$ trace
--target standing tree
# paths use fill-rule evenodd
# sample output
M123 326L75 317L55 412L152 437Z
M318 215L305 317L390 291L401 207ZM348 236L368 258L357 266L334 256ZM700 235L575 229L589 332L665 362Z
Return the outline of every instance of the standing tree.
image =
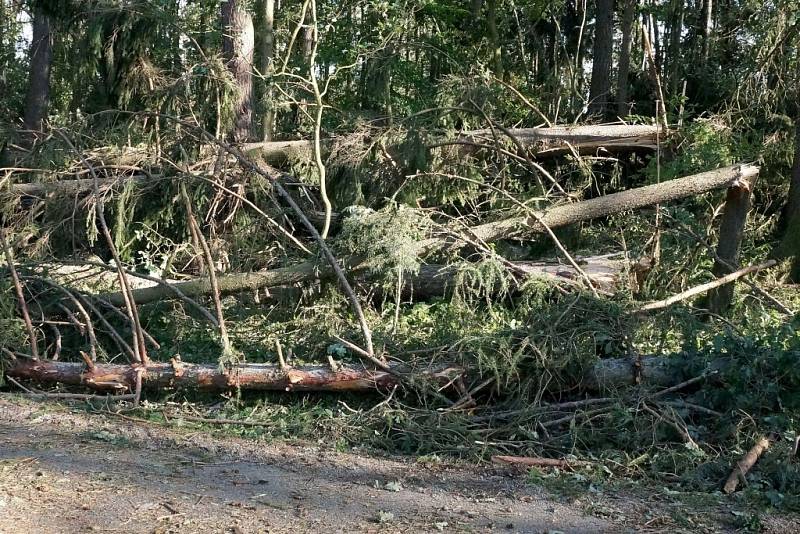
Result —
M254 30L252 18L246 9L246 2L239 0L226 0L221 7L221 15L223 32L222 49L229 69L236 83L238 91L237 99L234 107L235 113L234 125L231 133L234 140L240 142L250 139L254 137L254 123L253 119L254 101L252 70L254 50Z
M495 75L499 78L503 78L503 70L502 49L500 43L499 34L497 24L497 0L487 0L487 24L490 44L492 65Z
M629 76L631 47L636 7L638 0L624 0L624 7L621 22L622 41L619 56L617 83L617 113L619 117L624 117L629 114L628 93L628 81Z
M52 39L50 18L38 5L33 12L32 37L30 52L29 81L25 102L24 117L24 127L29 130L41 130L47 114L50 97L50 79L52 59Z
M261 87L259 96L262 122L261 138L265 141L272 141L275 118L275 112L272 100L272 83L270 79L273 69L275 50L274 21L275 0L260 0L260 6L259 13L261 18L259 35L260 39L258 69L263 81Z
M705 0L703 3L703 28L702 32L703 36L702 47L702 64L704 67L707 65L710 53L713 27L713 0Z
M790 281L794 283L800 283L800 120L797 120L795 130L795 149L793 166L788 199L783 216L786 223L786 229L780 249L783 256L794 256L789 276Z
M607 112L611 88L612 59L613 45L613 22L614 0L596 0L596 12L593 57L589 102L589 113L604 116Z

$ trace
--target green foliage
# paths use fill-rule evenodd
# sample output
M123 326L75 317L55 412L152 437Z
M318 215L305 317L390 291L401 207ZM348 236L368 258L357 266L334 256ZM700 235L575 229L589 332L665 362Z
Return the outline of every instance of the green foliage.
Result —
M349 213L342 223L341 231L336 241L337 249L349 255L361 258L368 271L377 276L396 280L397 276L413 275L418 272L421 260L419 255L423 250L423 242L431 225L430 220L419 211L400 205L390 205L378 211L367 208L355 206L349 209Z
M20 349L27 340L27 336L24 323L17 313L17 302L14 296L14 288L9 275L5 271L0 279L0 330L4 333L0 338L0 348L12 351ZM5 358L6 354L1 354L0 358Z

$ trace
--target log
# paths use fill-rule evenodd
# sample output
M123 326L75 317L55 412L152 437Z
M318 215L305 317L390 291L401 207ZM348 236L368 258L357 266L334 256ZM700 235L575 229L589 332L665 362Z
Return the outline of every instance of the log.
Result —
M489 242L518 236L524 231L543 234L546 230L540 222L552 229L579 222L691 196L734 185L759 173L758 166L738 165L608 195L577 203L560 205L540 212L537 217L515 217L472 227L468 232L480 241ZM292 266L269 270L221 276L219 280L221 292L233 292L305 282L331 276L329 268L314 261L307 261ZM174 293L162 286L133 290L133 298L138 303L146 303L170 297ZM181 291L191 297L210 293L211 288L207 279L198 279L175 284ZM459 243L456 237L447 236L430 238L423 242L423 252L429 252L449 247ZM357 271L363 267L357 259L345 258L343 263L350 265L350 272ZM115 304L120 305L125 301L121 294L112 293L102 296Z
M761 455L769 448L770 442L768 438L762 437L737 463L727 479L723 487L724 493L729 494L733 493L737 488L739 483L756 463Z
M86 191L90 191L93 187L94 181L92 178L85 179L62 180L51 182L42 182L14 183L9 186L9 191L15 194L34 196L45 196L52 193L63 195L70 195L79 194ZM101 192L110 187L132 181L142 185L152 182L163 177L159 176L133 175L131 176L125 176L100 178L98 180Z
M574 153L589 154L604 150L608 152L619 152L656 149L657 134L663 135L663 131L656 126L615 124L611 125L561 126L533 128L509 129L505 131L512 136L530 153L539 158ZM493 140L491 129L464 132L459 136L458 140L477 141L486 144L486 140ZM508 135L498 130L497 134L500 139L508 139Z
M517 236L525 232L545 233L543 224L553 229L606 216L625 212L698 195L722 188L733 187L757 175L760 167L747 164L724 167L719 169L607 195L575 203L557 205L538 212L536 216L528 217L514 217L473 227L470 232L475 238L488 242ZM426 241L429 248L434 249L442 246L444 240L440 238Z
M389 388L398 384L399 378L392 372L372 370L356 365L340 365L335 372L328 365L304 365L285 369L273 364L239 364L228 369L222 369L216 364L197 364L185 363L175 360L169 363L151 362L147 366L95 363L90 370L84 363L25 359L20 358L6 363L4 371L8 377L28 380L43 384L60 384L85 387L97 391L121 393L135 391L137 373L142 374L142 388L151 390L170 389L193 389L203 391L222 391L233 389L268 391L363 391ZM457 367L442 367L437 369L421 371L414 375L446 383L464 371ZM394 364L392 371L400 371L404 366Z
M245 273L237 273L218 275L217 280L221 294L232 294L267 287L289 286L295 283L330 277L329 270L313 262L305 262L291 267ZM421 266L419 273L405 282L404 294L423 299L450 294L453 289L459 266L430 264ZM211 294L211 287L207 276L187 281L170 282L171 287L150 283L146 285L139 283L139 287L131 291L137 305L178 298L175 288L188 297L193 297ZM610 259L606 256L578 258L583 269L598 288L609 290L615 286L625 265L623 260ZM579 276L572 266L553 262L510 262L528 277L538 277L555 281L578 282ZM117 306L124 306L124 298L120 292L99 294L100 297ZM351 263L350 273L357 273L362 270L361 266ZM110 275L104 279L113 280Z
M521 145L534 155L541 157L553 156L575 151L581 154L594 153L602 149L611 152L618 152L654 149L658 130L655 125L613 125L567 126L555 126L547 128L521 128L505 130L517 139ZM270 165L282 165L292 158L310 158L313 150L313 140L290 140L269 142L247 143L241 145L245 154L256 152ZM12 184L8 189L14 193L38 196L53 192L73 194L91 190L93 186L93 179L74 179L51 182L36 182ZM484 144L493 142L490 130L484 129L464 132L451 141L444 140L431 146L444 146L450 144L477 143ZM151 180L153 176L134 175L125 177L101 179L102 185L129 180L144 181ZM130 162L131 154L102 154L104 161ZM328 148L336 144L337 138L324 139L323 145ZM498 130L498 136L507 140L508 136ZM142 156L141 151L132 151L138 158ZM111 169L115 165L106 165Z
M307 365L285 368L275 364L242 363L222 370L218 364L199 364L185 363L175 359L168 363L150 362L148 366L95 363L91 369L84 363L18 358L4 363L4 372L8 377L27 380L43 384L60 384L85 387L92 390L119 394L135 391L137 374L142 373L142 388L151 390L185 388L207 391L222 391L237 388L244 390L279 391L365 391L390 388L400 383L398 373L407 371L407 365L390 363L389 371L372 370L360 365L341 364L335 372L327 365ZM650 386L671 386L684 380L683 370L689 365L689 356L680 354L669 356L650 356L639 358L613 358L599 360L586 371L579 384L582 389L589 390L615 389L641 382ZM458 366L443 365L416 372L415 377L421 377L448 384L466 371ZM707 376L725 367L726 359L712 361L706 372Z
M601 149L618 152L655 149L659 128L655 126L618 124L614 125L563 126L528 128L514 128L505 130L532 154L543 157L569 153L574 150L581 154L594 153ZM272 165L280 165L293 158L310 156L313 149L313 140L282 141L248 143L243 146L244 153L258 152L266 162ZM474 152L477 146L469 147L469 143L481 145L494 142L492 132L489 128L462 132L453 139L444 139L430 144L429 148L453 145L468 147L468 151ZM325 147L329 148L337 143L336 137L324 140ZM498 129L497 134L499 139L508 141L509 135Z
M454 288L459 269L458 265L421 265L419 273L405 283L405 292L416 299L423 299L450 294ZM613 259L613 255L575 258L581 268L597 288L610 291L615 287L625 266L626 262L620 259ZM522 273L526 278L542 278L547 280L580 283L580 276L571 265L554 262L517 261L510 263L518 273Z

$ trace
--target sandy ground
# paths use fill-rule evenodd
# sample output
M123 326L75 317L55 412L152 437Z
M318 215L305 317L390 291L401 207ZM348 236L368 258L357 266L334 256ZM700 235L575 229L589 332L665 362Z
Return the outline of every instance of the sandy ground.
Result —
M565 502L526 482L525 476L501 469L447 464L422 465L411 459L378 457L364 454L341 453L325 448L222 437L99 415L5 396L0 398L0 533L145 532L152 533L217 532L381 532L464 532L579 533L647 531L651 532L682 531L663 519L674 517L675 510L657 500L612 496L593 503ZM712 532L732 530L723 523L705 523L683 530ZM800 530L800 523L782 521L778 528L785 532Z
M450 466L420 466L416 462L340 453L318 448L265 443L172 431L161 427L119 419L53 409L45 405L0 398L0 533L132 532L518 532L617 532L613 525L549 498L517 477Z

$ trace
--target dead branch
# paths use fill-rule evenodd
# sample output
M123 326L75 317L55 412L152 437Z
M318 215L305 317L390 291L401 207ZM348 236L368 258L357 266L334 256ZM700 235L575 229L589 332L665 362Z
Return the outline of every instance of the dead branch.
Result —
M636 313L643 313L666 308L676 303L690 298L729 283L737 279L747 275L776 265L778 261L771 259L760 264L748 266L710 282L696 286L690 289L662 300L650 303L640 308Z
M733 493L737 488L740 481L744 481L746 475L756 463L761 455L770 447L770 440L766 437L762 437L737 463L724 484L723 489L724 493L729 494Z

